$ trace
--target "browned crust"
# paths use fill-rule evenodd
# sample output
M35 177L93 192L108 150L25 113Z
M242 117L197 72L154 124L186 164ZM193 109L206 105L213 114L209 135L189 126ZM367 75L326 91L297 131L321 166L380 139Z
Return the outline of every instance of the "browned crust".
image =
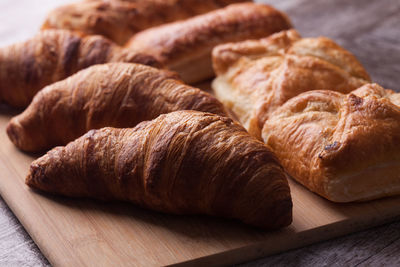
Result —
M77 197L87 197L106 200L118 200L129 201L137 205L164 212L180 214L205 214L238 219L251 225L269 229L273 229L289 225L292 219L292 205L289 188L285 173L273 154L259 141L248 135L245 129L228 118L206 113L191 111L179 111L160 116L152 121L143 122L132 129L105 128L91 131L64 147L57 147L32 163L26 182L31 187L55 194Z
M149 53L154 56L162 63L176 70L178 65L193 60L195 65L198 56L209 57L213 47L223 43L265 37L273 33L290 28L291 24L286 16L277 10L267 5L251 3L244 3L240 4L234 4L222 9L217 10L182 21L167 24L152 28L138 33L132 37L126 46L137 51Z
M345 202L365 200L400 194L400 95L374 84L368 84L348 94L343 94L331 91L312 91L301 94L291 99L273 113L264 125L263 132L263 138L266 144L275 152L285 168L293 177L311 190L333 201L340 202Z
M244 2L244 0L146 0L142 1L134 0L125 1L121 0L87 0L61 6L49 13L41 29L66 29L80 32L86 35L100 34L106 37L121 45L123 44L134 34L145 29L169 22L180 20L226 6L231 3Z
M294 29L274 34L267 38L227 44L216 47L213 51L213 65L218 77L213 81L213 88L217 98L226 105L231 107L249 132L260 139L262 126L270 114L289 99L303 92L311 90L332 90L347 93L365 84L370 81L370 77L359 61L352 54L329 39L324 37L310 38L302 38Z
M175 78L177 74L138 64L128 63L108 63L87 68L64 80L53 84L40 91L26 110L21 114L11 119L7 128L7 132L12 142L19 148L26 151L37 152L59 145L64 145L90 130L107 126L118 127L132 127L144 120L150 120L161 114L179 110L196 110L210 112L225 116L224 108L221 103L209 94L198 89L185 85Z
M131 62L145 64L155 66L161 65L151 56L120 48L111 41L100 36L81 37L80 35L63 30L48 30L40 32L35 36L29 40L6 47L0 48L0 101L16 107L26 107L30 102L35 94L45 86L63 79L80 70L92 65L109 62Z

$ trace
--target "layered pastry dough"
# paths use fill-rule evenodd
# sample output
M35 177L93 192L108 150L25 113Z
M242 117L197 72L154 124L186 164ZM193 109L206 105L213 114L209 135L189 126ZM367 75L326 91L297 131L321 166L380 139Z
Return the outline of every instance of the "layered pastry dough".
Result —
M305 91L324 89L347 93L367 83L370 79L366 71L353 55L326 37L312 38L302 38L294 29L278 33L264 39L225 44L217 47L213 51L213 64L217 77L212 83L212 87L218 99L235 113L239 120L252 135L260 138L261 130L263 125L270 113L289 99Z
M55 9L48 15L42 27L44 29L66 29L80 32L89 35L97 34L105 36L122 46L133 34L139 31L165 23L180 20L226 6L232 3L245 2L242 0L145 0L85 0L74 3L65 5Z
M250 136L243 127L228 118L196 111L179 111L162 115L151 121L142 122L133 129L104 128L99 130L91 130L87 134L64 147L57 147L32 163L26 182L31 187L52 193L76 197L87 197L105 200L123 200L158 211L179 214L205 214L238 219L251 225L269 229L273 229L289 225L292 219L292 202L285 172L275 157L263 143Z
M287 17L282 13L267 5L248 3L230 5L225 8L214 11L185 20L156 27L138 33L131 38L126 46L140 52L148 53L156 57L157 60L179 73L184 81L190 83L198 82L205 79L210 78L214 75L211 63L211 51L214 46L224 43L264 37L276 32L290 28L291 25Z
M19 115L11 119L7 127L7 132L10 139L17 147L24 151L37 152L59 145L64 145L90 130L107 126L118 127L132 127L144 120L152 119L161 114L179 110L196 110L210 112L221 115L225 115L223 106L217 99L202 90L188 86L175 79L177 74L138 64L124 63L109 63L101 65L96 65L81 71L62 81L53 84L40 91L26 110Z
M153 57L148 55L121 48L109 40L99 36L82 37L65 30L47 30L39 33L35 36L27 41L4 47L0 49L0 102L4 102L15 107L25 107L29 104L36 93L45 86L65 78L80 70L95 64L111 62L128 62L139 63L154 66L161 66Z
M285 168L291 176L311 190L332 201L339 202L362 201L400 194L400 94L383 88L375 84L368 84L346 95L332 91L312 91L301 94L291 99L269 116L262 130L262 136L265 142L276 154Z

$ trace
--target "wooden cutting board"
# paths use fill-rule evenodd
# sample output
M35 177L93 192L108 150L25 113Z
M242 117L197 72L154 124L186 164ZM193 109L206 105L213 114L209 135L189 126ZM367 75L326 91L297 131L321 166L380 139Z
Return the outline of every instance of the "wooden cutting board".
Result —
M137 208L131 205L122 203L99 203L86 200L78 200L42 195L28 189L24 184L24 179L28 172L29 166L34 157L20 152L10 143L5 133L5 125L13 113L0 107L0 193L47 258L54 266L101 266L164 265L178 263L184 263L188 265L211 265L236 263L275 253L359 230L400 218L400 198L390 198L367 203L340 205L328 202L310 192L295 182L290 181L294 205L294 220L291 226L280 231L270 232L253 229L236 222L199 216L177 216L161 214ZM325 35L334 39L358 56L373 76L373 80L389 88L398 89L399 38L397 0L369 1L357 0L350 3L346 0L328 1L294 0L277 1L273 0L262 0L270 3L287 12L300 32L306 36ZM4 10L0 30L0 42L4 44L24 39L35 33L47 11L67 0L42 0L39 5L30 1L8 1L0 3Z
M291 226L283 230L270 232L254 229L237 222L201 216L178 216L162 214L138 208L126 203L101 203L88 200L76 200L39 194L29 189L24 183L31 162L35 157L23 153L17 150L8 139L5 132L6 125L11 115L10 111L4 109L0 111L0 193L46 257L55 266L146 266L175 264L200 265L212 265L231 264L245 261L356 231L393 220L400 217L400 198L390 198L366 203L352 204L333 204L308 191L294 181L289 181L294 203L294 220Z

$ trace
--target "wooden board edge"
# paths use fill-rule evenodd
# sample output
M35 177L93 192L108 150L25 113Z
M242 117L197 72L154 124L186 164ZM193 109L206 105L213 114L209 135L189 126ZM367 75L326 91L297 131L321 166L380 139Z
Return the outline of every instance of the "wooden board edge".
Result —
M179 263L169 265L169 266L184 267L195 267L206 266L210 267L215 266L225 266L243 263L280 253L314 244L347 235L347 234L356 233L364 230L396 221L400 221L400 215L396 216L388 216L385 218L378 219L368 222L353 220L347 220L311 229L298 234L295 238L295 242L287 240L284 241L276 240L266 242L262 242L223 252L195 259ZM279 244L279 248L275 245Z
M30 218L30 214L25 212L23 208L21 207L15 202L11 200L12 198L13 190L4 190L0 185L0 194L10 209L21 224L25 230L32 239L41 252L50 263L53 266L66 266L65 262L57 260L60 255L51 252L51 244L44 244L44 238L40 237L44 234L41 232L35 231L33 223L30 223L30 220L34 217ZM67 257L67 261L72 264L69 266L82 266L82 262L70 255L64 255L64 258ZM23 189L26 193L30 193L29 190ZM13 184L13 186L20 186L22 185L17 184ZM22 186L26 186L23 182ZM65 250L66 254L67 254L67 250Z

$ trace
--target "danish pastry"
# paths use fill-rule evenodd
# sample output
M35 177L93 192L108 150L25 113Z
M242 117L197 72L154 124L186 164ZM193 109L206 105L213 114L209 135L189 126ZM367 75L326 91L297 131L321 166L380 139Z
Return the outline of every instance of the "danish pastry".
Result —
M213 63L217 78L213 81L212 86L216 96L224 105L233 111L239 120L252 135L261 138L261 130L270 113L289 99L303 92L311 90L332 90L347 93L369 82L369 76L363 67L353 55L326 37L312 38L302 38L294 29L278 33L264 39L225 44L217 47L213 51Z
M276 154L284 167L292 177L311 190L332 201L341 202L362 201L400 194L400 94L383 88L376 84L368 84L348 94L325 90L310 91L292 98L270 115L263 128L262 133L263 140Z

